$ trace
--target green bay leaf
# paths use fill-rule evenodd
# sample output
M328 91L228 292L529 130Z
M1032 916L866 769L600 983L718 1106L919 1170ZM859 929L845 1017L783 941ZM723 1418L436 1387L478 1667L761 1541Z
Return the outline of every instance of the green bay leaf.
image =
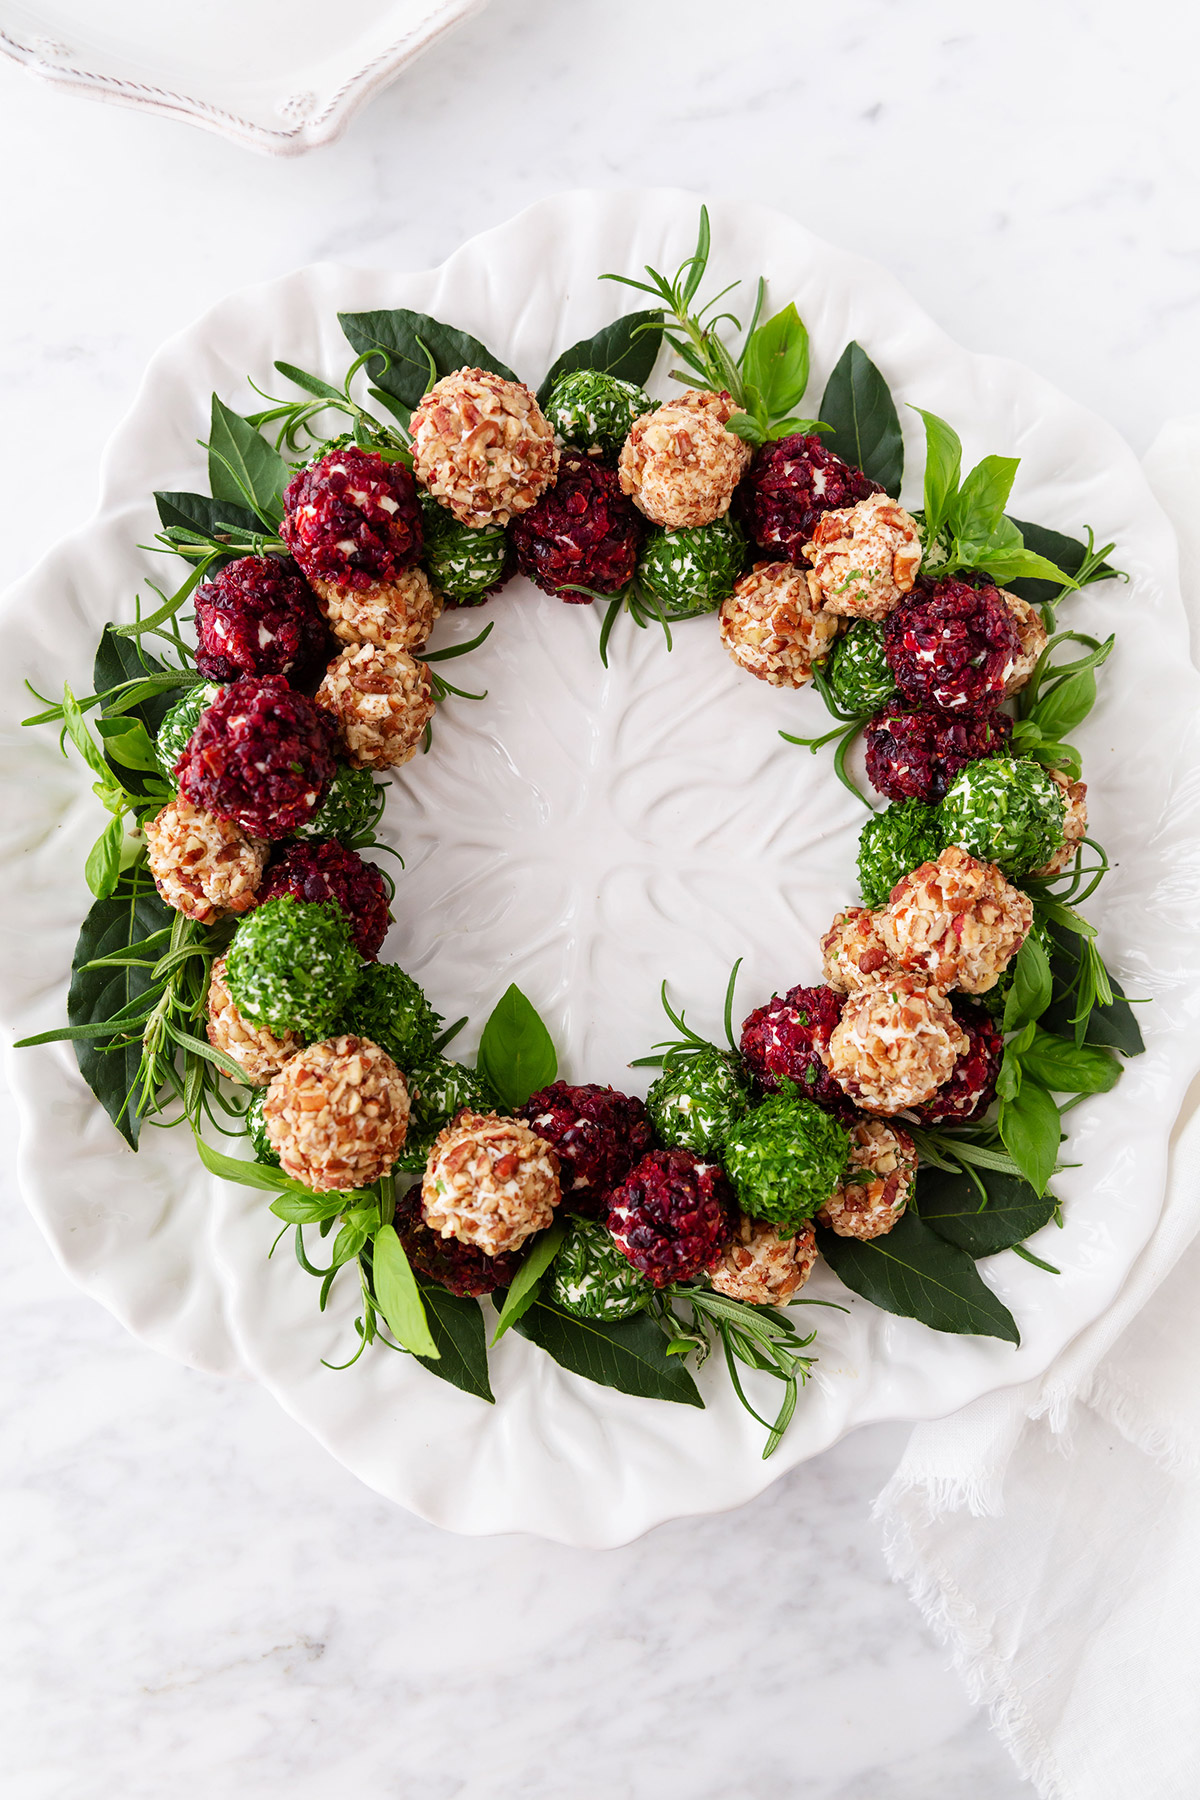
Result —
M1023 1242L1053 1219L1057 1204L1052 1194L1038 1195L1024 1179L992 1171L978 1171L987 1192L987 1204L981 1208L981 1196L975 1183L968 1176L925 1166L918 1176L916 1197L921 1223L975 1259L994 1255Z
M893 499L899 497L904 467L903 437L894 401L883 375L858 343L853 341L844 350L830 376L820 406L820 419L832 427L832 433L824 436L823 443L850 464L857 467L882 486Z
M658 355L663 333L663 314L651 309L626 315L563 351L550 368L537 393L539 404L545 406L554 385L561 376L578 369L594 369L640 386L649 378Z
M339 313L339 324L358 355L373 353L366 368L373 384L411 409L416 407L435 380L465 367L487 369L511 381L517 376L476 338L429 315L407 309L391 309L357 313Z
M839 1278L854 1292L890 1313L914 1319L944 1333L989 1336L1018 1344L1020 1334L1010 1312L982 1280L970 1255L932 1230L911 1211L904 1214L889 1234L867 1241L841 1237L826 1229L818 1232L819 1248Z
M513 1325L516 1331L547 1352L564 1368L593 1382L637 1396L702 1407L703 1402L694 1381L680 1357L666 1355L667 1340L659 1324L645 1312L623 1321L609 1322L577 1318L540 1299Z

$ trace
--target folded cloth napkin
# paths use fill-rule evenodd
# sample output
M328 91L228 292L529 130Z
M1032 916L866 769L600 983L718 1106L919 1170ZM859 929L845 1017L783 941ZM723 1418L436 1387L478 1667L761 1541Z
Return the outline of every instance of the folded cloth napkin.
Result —
M1160 1223L1110 1311L1074 1341L1041 1379L985 1398L947 1420L916 1427L898 1470L876 1503L890 1566L953 1653L973 1697L988 1704L998 1733L1044 1800L1196 1800L1200 1786L1200 1079L1187 1096L1173 1132L1166 1203ZM1145 459L1145 473L1178 532L1194 659L1200 661L1200 427L1199 416L1166 425Z

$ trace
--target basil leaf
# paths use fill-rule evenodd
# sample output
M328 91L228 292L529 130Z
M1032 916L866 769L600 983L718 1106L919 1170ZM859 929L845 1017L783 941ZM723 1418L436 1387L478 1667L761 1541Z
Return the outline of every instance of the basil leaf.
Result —
M994 456L984 457L963 481L948 517L955 535L962 540L988 544L1002 526L1007 526L995 548L1020 548L1021 540L1015 528L1003 518L1004 509L1019 465L1019 459Z
M114 816L91 848L85 863L85 878L91 892L99 899L106 899L114 893L119 878L124 829L122 816Z
M163 530L179 529L194 531L208 538L217 538L230 529L251 535L261 535L264 523L257 514L229 500L216 501L213 497L185 492L156 492L154 498ZM200 548L191 549L182 544L176 548L186 560L202 561L208 553ZM212 564L214 570L222 566L220 559Z
M809 372L809 342L807 330L793 302L789 304L752 333L744 353L742 366L745 381L759 392L769 418L790 414L799 404L807 387Z
M331 1267L336 1269L357 1258L370 1235L370 1227L361 1220L347 1220L338 1234L332 1247L331 1258Z
M313 1194L304 1195L289 1192L279 1194L268 1209L276 1216L290 1224L302 1224L317 1223L339 1216L346 1207L346 1196L340 1193L319 1195ZM282 1178L276 1170L276 1188Z
M856 341L849 343L830 375L820 406L821 418L832 427L832 434L823 440L835 453L879 483L892 498L899 497L904 467L903 437L894 401L882 374Z
M1033 1079L1023 1077L1016 1098L1001 1100L999 1110L999 1128L1002 1141L1011 1158L1039 1195L1043 1194L1056 1165L1062 1132L1059 1110L1049 1093Z
M941 1332L995 1337L1019 1344L1019 1332L1010 1312L980 1278L970 1255L924 1225L913 1211L906 1212L890 1233L868 1241L842 1237L829 1230L818 1230L818 1246L834 1271L851 1290L890 1313L916 1320Z
M478 1300L452 1295L439 1286L418 1277L418 1286L424 1304L427 1324L438 1353L437 1357L418 1357L419 1362L433 1374L475 1397L494 1404L494 1396L490 1385L483 1313Z
M1027 521L1012 520L1021 534L1025 549L1045 558L1050 563L1073 577L1077 575L1088 554L1086 544L1063 534ZM1062 582L1032 578L1020 578L1011 584L1013 592L1033 604L1041 605L1056 598ZM1116 572L1109 564L1103 563L1089 576L1089 582L1112 578Z
M513 1326L517 1332L550 1354L564 1368L591 1381L632 1395L704 1407L695 1383L680 1357L666 1355L667 1341L660 1325L644 1312L624 1321L608 1322L577 1318L542 1300L537 1300Z
M493 356L477 338L426 315L404 308L360 313L339 313L338 320L346 336L358 355L375 352L366 367L373 385L414 409L437 379L465 367L487 369L509 380L517 380L512 370Z
M1038 700L1029 716L1047 739L1055 740L1076 727L1087 717L1095 703L1096 693L1096 679L1093 669L1086 669L1061 680Z
M1074 582L1065 572L1049 561L1023 548L995 550L982 550L972 559L964 559L970 566L992 574L997 583L1006 586L1017 578L1035 577L1053 584L1055 594L1064 586L1075 586Z
M1013 980L1006 998L1003 1019L1004 1033L1017 1031L1043 1014L1051 1002L1053 987L1049 958L1039 935L1031 931L1025 938L1014 964Z
M926 461L924 482L925 541L931 542L948 518L957 492L961 466L962 447L958 435L948 423L932 413L920 408L914 408L925 422L926 440Z
M98 1026L137 1001L152 987L150 969L129 964L85 967L96 959L116 954L171 926L176 915L162 902L144 869L125 875L113 896L95 902L85 918L75 948L67 1007L70 1026ZM75 1052L82 1076L127 1143L136 1151L141 1124L129 1101L141 1063L141 1042L135 1027L132 1044L106 1049L97 1040L75 1039Z
M493 1347L511 1326L524 1314L533 1303L543 1276L559 1250L566 1232L565 1222L558 1221L537 1238L524 1260L505 1297L492 1341Z
M656 362L663 335L663 315L661 311L651 309L626 315L601 329L591 337L579 341L560 354L551 367L537 392L538 405L545 406L554 385L563 375L578 369L594 369L640 386L647 381Z
M478 1067L506 1107L513 1111L523 1105L533 1093L554 1081L557 1073L557 1057L550 1034L531 1003L515 985L510 985L493 1011L483 1030L477 1060Z
M399 1344L424 1360L439 1360L440 1352L429 1327L420 1289L407 1257L393 1226L389 1224L382 1227L374 1236L372 1256L374 1291L379 1310Z
M981 1208L981 1198L976 1183L964 1174L942 1171L926 1166L918 1174L916 1197L921 1222L975 1259L991 1256L1023 1242L1053 1219L1058 1204L1052 1194L1039 1196L1025 1180L997 1172L980 1170L979 1175L987 1191L987 1204Z
M249 423L230 409L213 393L209 446L209 475L214 501L247 507L274 535L283 517L283 490L291 476L290 468L275 448Z
M1121 1077L1121 1064L1108 1050L1085 1043L1079 1046L1048 1031L1037 1029L1032 1042L1021 1054L1023 1068L1032 1079L1051 1092L1086 1094L1109 1091Z
M160 776L153 743L143 723L133 715L117 715L113 717L102 717L95 721L95 729L103 744L107 760L120 765L123 771L148 772Z

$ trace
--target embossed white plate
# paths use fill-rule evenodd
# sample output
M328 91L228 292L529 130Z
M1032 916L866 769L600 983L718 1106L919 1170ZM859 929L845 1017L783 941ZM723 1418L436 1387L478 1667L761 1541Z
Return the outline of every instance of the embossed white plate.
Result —
M1190 666L1171 532L1120 437L1028 370L955 347L887 275L757 206L714 206L711 287L766 272L773 305L795 299L813 334L813 405L845 341L858 337L897 393L955 421L971 461L989 451L1021 455L1014 511L1073 533L1093 523L1133 581L1089 589L1065 615L1095 633L1120 632L1098 706L1080 733L1095 831L1117 866L1092 906L1106 957L1132 993L1154 997L1141 1016L1149 1047L1115 1090L1071 1114L1073 1168L1059 1182L1067 1226L1046 1228L1034 1247L1063 1273L1052 1277L1007 1253L981 1266L1020 1323L1022 1346L944 1336L875 1310L820 1271L805 1292L849 1308L798 1314L818 1326L820 1363L780 1451L764 1465L760 1430L736 1404L721 1370L701 1371L706 1411L632 1399L575 1379L513 1334L494 1353L495 1407L464 1396L403 1358L379 1350L344 1374L321 1367L354 1347L350 1286L319 1316L315 1285L285 1249L267 1263L275 1223L255 1193L208 1180L183 1137L153 1139L137 1159L122 1147L61 1046L11 1057L24 1123L23 1191L60 1257L86 1287L151 1343L210 1368L241 1363L363 1480L434 1521L471 1534L523 1528L584 1546L619 1543L670 1516L736 1505L861 1422L934 1417L1037 1372L1112 1299L1159 1216L1169 1127L1200 1060L1200 679ZM481 1017L514 978L548 1017L568 1076L645 1090L627 1064L662 1034L657 992L663 975L695 1024L713 1032L729 964L743 954L740 1014L783 986L818 978L817 936L853 893L860 807L834 780L829 761L782 743L778 729L820 728L816 697L776 692L736 671L708 619L678 629L675 652L623 620L605 673L595 652L600 617L515 582L492 607L493 637L460 671L489 698L443 709L431 751L395 776L386 829L405 857L387 954L414 972L446 1015ZM534 384L559 349L609 320L627 301L598 272L674 266L693 245L697 201L676 192L567 194L464 246L442 269L414 276L319 267L232 297L159 353L107 457L100 513L9 598L0 625L6 722L19 712L22 675L44 690L85 680L104 618L130 616L152 526L151 488L199 486L210 389L244 404L244 374L270 388L275 356L332 373L348 364L337 309L414 305L474 332ZM72 944L87 901L80 869L98 821L82 775L59 760L51 738L6 729L0 750L5 868L0 998L8 1024L32 1032L60 1018ZM436 642L473 635L482 614L444 618ZM914 434L906 497L919 493L921 454Z
M336 139L356 109L440 37L488 0L358 0L351 9L313 0L206 0L199 6L165 5L147 0L0 0L0 52L37 76L78 93L179 118L270 154L295 154Z

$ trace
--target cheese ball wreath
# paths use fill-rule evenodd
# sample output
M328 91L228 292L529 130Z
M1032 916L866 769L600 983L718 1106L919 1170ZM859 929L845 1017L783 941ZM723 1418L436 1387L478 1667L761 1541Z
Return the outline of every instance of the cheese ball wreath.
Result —
M969 1216L991 1170L1043 1193L1004 1130L1025 1083L1047 1097L1073 1053L1096 1090L1111 1081L1103 1049L1087 1045L1084 1003L1118 1006L1072 908L1089 821L1077 753L1056 739L1057 720L1077 714L1106 648L1058 666L1053 611L1012 590L1026 577L1075 585L1025 544L979 482L946 474L947 425L924 415L943 462L914 511L899 503L899 464L856 467L857 439L798 416L808 352L794 308L756 328L736 358L691 306L707 253L705 240L672 283L649 271L692 385L659 403L644 392L664 324L652 311L565 354L537 395L463 335L417 314L393 314L388 341L361 350L386 418L312 376L303 402L280 404L282 451L325 406L348 412L354 428L289 466L266 445L244 460L264 530L229 522L217 500L171 513L215 523L165 539L204 567L193 580L197 647L158 706L149 752L133 732L126 810L139 820L134 871L103 876L167 918L140 959L173 1043L184 1047L186 1079L172 1077L147 1014L145 1107L174 1082L193 1127L239 1084L242 1126L308 1267L304 1227L331 1233L326 1288L344 1261L361 1271L360 1351L382 1330L434 1371L486 1395L463 1340L462 1310L488 1295L501 1318L577 1371L622 1385L600 1344L617 1345L673 1399L684 1355L716 1331L733 1361L785 1381L784 1424L809 1361L785 1316L824 1255L852 1287L881 1237L923 1243L921 1164L968 1184L953 1217ZM864 729L867 777L886 801L860 833L858 885L810 951L811 974L754 1007L735 1036L729 992L726 1047L702 1040L678 1016L645 1101L604 1084L559 1080L547 1033L515 988L487 1023L476 1069L445 1054L452 1034L413 974L379 959L392 919L392 878L367 857L384 801L373 772L410 769L447 691L427 642L443 608L489 604L518 571L530 584L513 604L605 602L602 645L625 609L642 625L712 617L713 640L782 707L815 686L839 722L843 750ZM122 756L125 684L102 700L110 769ZM1073 985L1059 972L1073 932L1083 941ZM825 402L840 417L853 397L834 373Z

